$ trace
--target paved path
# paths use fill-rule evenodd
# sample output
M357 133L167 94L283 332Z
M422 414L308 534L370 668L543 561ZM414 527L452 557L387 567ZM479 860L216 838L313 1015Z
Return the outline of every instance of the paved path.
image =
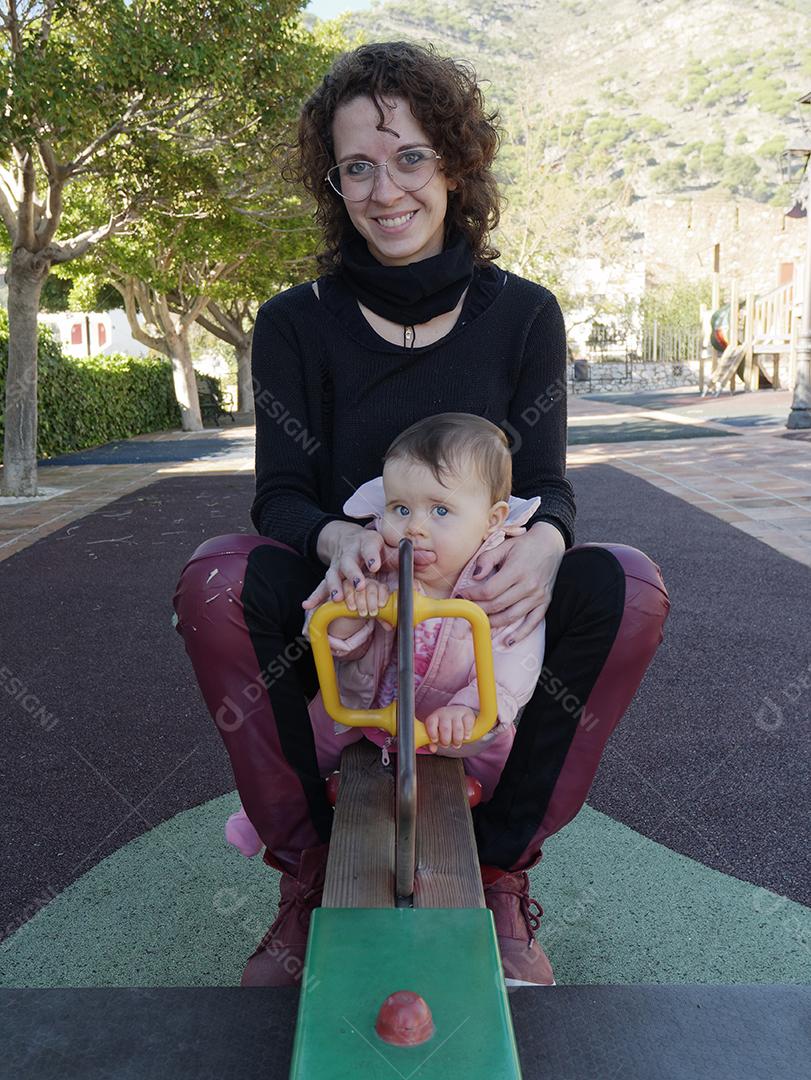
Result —
M605 463L624 469L714 515L811 567L811 432L789 433L784 426L792 397L788 391L741 392L702 399L695 388L679 388L673 391L654 391L625 395L574 395L569 398L571 445L568 458L570 465ZM128 440L130 448L143 447L145 462L120 464L54 464L40 469L40 486L49 497L32 500L0 500L0 560L120 496L168 476L229 472L251 472L254 466L253 429L246 417L240 423L199 433L159 432ZM625 424L632 436L647 422L655 422L657 432L671 424L675 435L687 425L701 431L702 438L647 438L618 441L615 436ZM175 457L185 442L192 452L188 460L157 461L155 446ZM611 441L598 441L607 424L612 425ZM110 461L111 454L95 451L96 456Z
M787 432L785 425L792 397L788 391L761 391L701 399L696 389L688 396L681 387L678 394L653 393L632 395L638 400L648 397L650 408L620 403L620 394L599 400L596 395L569 398L570 426L577 430L610 418L621 420L651 416L677 425L690 424L718 432L718 438L650 440L571 446L568 457L569 466L604 462L629 472L723 520L807 566L811 566L811 432ZM667 404L667 397L678 398L676 405ZM734 430L736 438L726 437Z

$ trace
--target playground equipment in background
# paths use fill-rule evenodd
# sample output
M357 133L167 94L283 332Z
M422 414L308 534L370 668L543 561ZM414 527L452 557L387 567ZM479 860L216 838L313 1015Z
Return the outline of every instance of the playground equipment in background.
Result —
M704 340L699 367L699 388L703 397L712 390L717 396L725 385L734 393L736 378L740 378L746 391L767 388L780 389L779 367L781 354L789 354L788 387L793 386L795 381L802 291L795 279L759 296L749 291L744 299L739 298L739 284L735 278L731 283L729 301L722 305L720 301L720 274L716 271L713 275L713 293L710 307L701 304L701 319L704 332ZM704 371L710 356L710 348L717 354L708 377ZM770 357L771 371L766 369Z
M326 602L315 611L310 624L310 637L325 708L334 719L351 726L379 726L398 739L396 764L383 765L379 749L365 739L352 744L343 752L322 904L312 914L299 1006L290 1080L333 1080L388 1075L389 1066L404 1077L418 1073L421 1080L445 1080L449 1077L520 1079L521 1074L492 914L485 904L462 759L415 753L429 741L424 724L414 718L413 626L430 617L458 617L471 622L481 707L470 739L481 738L498 720L490 625L485 612L470 600L429 598L413 592L413 544L406 537L399 541L399 585L377 616L397 628L398 694L386 709L354 710L341 705L327 634L328 624L337 617L361 617L342 602Z
M747 345L730 346L728 339L731 304L727 303L712 313L711 324L710 345L718 353L719 358L707 382L702 386L702 396L706 396L710 389L714 389L716 397L720 392L725 382L730 381L730 389L733 390L734 376L738 376L748 388L761 389L775 389L779 383L779 352L775 358L772 376L766 374L764 363L753 353L752 361L756 366L756 373L751 381L746 376ZM745 309L745 302L739 302L739 313ZM757 386L750 384L757 378Z

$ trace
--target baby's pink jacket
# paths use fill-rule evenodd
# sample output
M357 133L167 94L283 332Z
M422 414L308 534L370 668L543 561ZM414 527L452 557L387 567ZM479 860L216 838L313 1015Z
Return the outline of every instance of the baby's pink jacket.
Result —
M438 752L447 756L466 757L486 751L493 740L508 734L511 743L516 712L532 697L541 671L545 641L545 620L512 647L505 644L524 619L520 619L493 632L492 645L498 707L498 724L483 738L458 749L439 747ZM479 699L471 625L462 618L443 618L430 664L415 692L415 716L423 721L433 712L443 706L463 705L478 713ZM370 709L395 645L396 633L385 631L379 619L359 620L359 630L344 640L328 635L341 701L348 708ZM510 512L502 527L487 537L459 574L451 595L456 598L473 581L472 574L480 554L502 544L506 537L525 533L524 523L536 512L541 500L510 497ZM361 486L344 506L344 513L359 518L376 515L364 528L379 529L385 502L381 476ZM308 706L313 727L322 730L330 722L319 693ZM398 588L398 570L380 571L374 579L385 582L390 594ZM379 728L362 728L368 739L382 746L387 734ZM314 611L308 609L302 631L309 641L309 625ZM333 730L337 733L353 730L333 721ZM424 593L419 582L414 583L417 590ZM488 580L480 577L475 584Z
M498 724L481 739L459 749L438 747L438 755L465 757L464 770L481 782L483 802L490 800L512 746L516 713L529 700L539 677L544 654L545 622L512 648L505 644L521 620L493 633L492 642L498 705ZM470 623L458 618L444 618L441 624L430 664L415 692L415 712L421 721L440 706L462 704L478 712L479 702ZM334 657L341 700L349 707L370 708L394 648L396 635L383 630L381 621L371 618L359 622L359 629L346 641L327 635ZM397 745L382 730L374 728L353 729L334 722L325 711L320 690L308 706L320 773L323 777L338 768L343 747L363 736L380 745ZM461 572L453 589L453 597L470 584L478 555L501 544L506 536L525 533L524 522L536 511L541 499L526 500L510 497L510 512L501 529L488 536ZM344 506L344 511L354 518L375 517L365 528L377 528L385 505L382 476L361 486ZM264 845L241 807L227 819L225 837L247 857L255 856ZM398 588L397 570L377 575L376 580L384 580L390 592ZM307 611L303 631L306 637L313 611ZM417 591L424 593L420 583L416 582Z

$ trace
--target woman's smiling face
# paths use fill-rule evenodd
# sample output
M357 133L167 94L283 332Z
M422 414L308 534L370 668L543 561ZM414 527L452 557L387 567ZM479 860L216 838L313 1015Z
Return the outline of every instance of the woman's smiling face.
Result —
M369 197L362 201L346 201L348 214L357 231L366 239L371 254L383 265L406 265L441 253L444 246L444 229L448 191L456 189L456 181L446 178L440 161L432 180L418 191L405 192L392 181L385 168L376 169L375 185ZM354 157L380 164L399 150L412 146L432 146L428 136L414 117L407 99L395 97L380 102L385 116L384 127L391 130L378 130L379 113L371 98L362 95L336 108L332 129L336 165Z

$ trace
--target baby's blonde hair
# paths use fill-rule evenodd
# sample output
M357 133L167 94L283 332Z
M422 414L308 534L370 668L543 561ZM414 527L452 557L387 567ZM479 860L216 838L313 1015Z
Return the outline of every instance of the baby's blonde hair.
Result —
M491 505L501 500L508 501L512 490L512 460L505 432L489 421L471 413L449 412L426 417L412 425L395 438L384 455L383 464L395 460L415 462L429 467L437 480L442 484L451 472L463 476L471 468L489 494Z

